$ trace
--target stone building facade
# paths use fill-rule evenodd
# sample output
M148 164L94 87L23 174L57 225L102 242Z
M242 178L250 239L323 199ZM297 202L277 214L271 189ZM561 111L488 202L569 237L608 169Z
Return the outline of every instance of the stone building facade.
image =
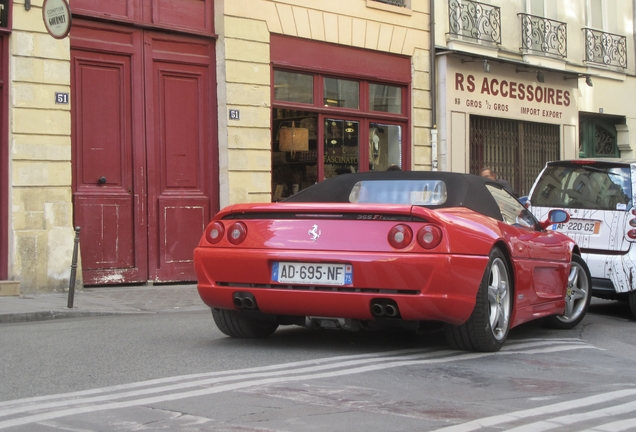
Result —
M185 2L150 0L69 1L73 21L70 36L59 40L49 36L42 19L43 0L7 0L10 24L3 34L3 128L0 143L0 294L60 291L68 287L76 224L81 226L79 285L137 284L192 281L190 252L211 215L229 203L275 201L277 188L287 194L329 175L341 166L326 163L329 131L321 124L353 123L357 141L339 142L342 151L354 151L347 169L366 170L384 168L392 157L403 169L432 170L431 69L430 2L414 0L205 0ZM282 121L295 116L318 121L302 174L314 176L301 180L288 170L275 178L282 151L277 137ZM298 75L311 78L316 85L314 103L299 102L293 93L278 93L278 78ZM345 106L352 82L359 90L359 106ZM58 103L57 93L69 95L68 103ZM376 133L381 144L373 148Z

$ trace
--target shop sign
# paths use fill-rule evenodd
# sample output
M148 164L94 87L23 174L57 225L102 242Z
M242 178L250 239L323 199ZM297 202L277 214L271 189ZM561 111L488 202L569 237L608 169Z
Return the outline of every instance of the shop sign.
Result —
M67 0L44 0L42 10L44 23L47 30L50 35L57 39L63 39L69 34L71 26L71 12Z
M495 116L547 123L569 123L573 117L577 115L577 110L572 88L532 81L525 81L503 75L498 76L460 71L451 71L452 87L449 93L451 109L455 110L462 109L477 114L488 116Z

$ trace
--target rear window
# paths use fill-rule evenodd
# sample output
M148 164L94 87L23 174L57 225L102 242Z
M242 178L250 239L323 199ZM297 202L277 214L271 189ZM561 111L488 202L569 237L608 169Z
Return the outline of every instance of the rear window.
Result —
M530 199L532 206L606 210L620 210L625 211L632 207L631 198L632 194L630 172L629 167L612 167L592 165L549 165L543 172L534 189Z
M403 204L427 206L435 206L444 204L447 199L447 192L446 183L441 180L366 180L355 183L349 196L350 203L370 203Z

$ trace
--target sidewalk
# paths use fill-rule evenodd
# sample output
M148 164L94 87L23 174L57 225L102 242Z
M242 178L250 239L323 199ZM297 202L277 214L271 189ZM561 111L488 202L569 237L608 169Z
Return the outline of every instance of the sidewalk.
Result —
M166 285L142 286L86 288L74 292L73 308L68 308L68 293L58 293L14 296L0 296L0 324L66 318L121 314L157 313L164 312L210 310L199 297L195 284L185 285Z

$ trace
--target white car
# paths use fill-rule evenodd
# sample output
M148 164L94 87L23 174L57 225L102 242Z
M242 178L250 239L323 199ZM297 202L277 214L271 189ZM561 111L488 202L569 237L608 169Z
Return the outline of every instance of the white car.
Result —
M636 200L636 160L606 158L602 159L582 159L548 162L536 180L530 192L526 205L539 220L544 220L551 209L563 209L569 212L570 220L563 224L554 224L548 228L565 233L576 241L587 264L592 277L593 295L600 298L625 300L629 302L632 313L636 316L636 208L634 204Z

